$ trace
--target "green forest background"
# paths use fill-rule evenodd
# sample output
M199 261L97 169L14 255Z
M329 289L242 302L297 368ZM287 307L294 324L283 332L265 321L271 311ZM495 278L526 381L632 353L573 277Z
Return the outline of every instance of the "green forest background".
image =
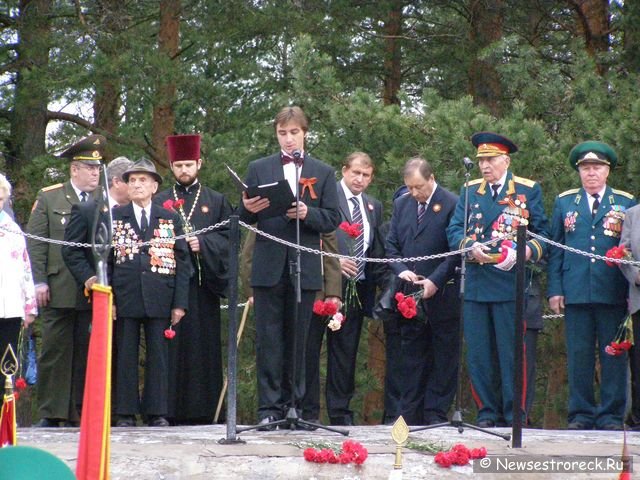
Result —
M109 138L107 160L120 155L151 158L165 174L167 163L163 139L169 134L200 132L203 136L203 181L238 204L238 197L222 166L226 162L242 174L249 162L278 148L270 121L282 105L299 104L312 120L306 150L338 169L345 156L356 149L368 152L378 166L370 192L382 201L389 216L391 194L401 182L401 166L411 156L422 155L432 163L439 183L456 192L463 182L462 157L474 155L468 137L477 130L494 130L512 138L521 148L512 158L513 171L541 183L548 213L556 194L579 183L567 160L569 150L577 143L592 138L610 143L620 156L619 166L610 176L610 185L638 194L640 162L640 0L436 0L428 1L264 0L242 1L134 0L0 1L0 168L14 185L14 206L19 222L26 223L37 189L64 179L69 168L53 155L76 139L93 131ZM562 427L566 411L566 362L561 319L548 320L539 347L538 395L533 414L534 426ZM381 380L384 353L379 323L368 323L359 358L358 423L378 423L381 415ZM250 327L242 344L239 422L253 422L255 403L252 334ZM472 410L469 397L463 403Z

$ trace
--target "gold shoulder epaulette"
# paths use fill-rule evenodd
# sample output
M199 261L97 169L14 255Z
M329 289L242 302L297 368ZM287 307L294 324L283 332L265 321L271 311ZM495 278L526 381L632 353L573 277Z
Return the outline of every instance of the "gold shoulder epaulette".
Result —
M530 179L528 179L523 177L515 176L515 175L512 177L514 181L518 183L526 186L532 188L535 184L536 182Z
M567 195L576 194L579 192L579 188L575 188L563 192L558 195L560 197L566 196Z
M484 178L478 178L480 179L475 179L469 182L469 186L476 185L482 183L483 179Z
M57 189L61 188L65 184L61 183L59 183L49 186L45 187L41 189L42 192L46 192Z
M625 191L614 189L612 189L613 193L623 196L630 199L633 199L634 197L633 195Z

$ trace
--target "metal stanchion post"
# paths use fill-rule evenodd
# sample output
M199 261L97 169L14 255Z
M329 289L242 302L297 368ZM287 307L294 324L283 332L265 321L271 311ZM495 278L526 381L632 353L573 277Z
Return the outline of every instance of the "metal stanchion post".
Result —
M516 284L515 327L514 352L514 379L513 402L512 443L512 448L521 448L522 444L522 424L524 411L523 404L523 353L524 331L524 301L526 258L526 235L527 227L524 225L519 225L517 229Z
M236 437L237 431L237 413L236 409L237 403L237 312L238 297L239 251L240 236L238 215L231 215L229 221L229 240L230 244L229 253L229 293L228 300L229 304L228 315L228 365L227 370L228 388L227 393L226 438L220 440L219 443L227 444L234 443L245 443Z

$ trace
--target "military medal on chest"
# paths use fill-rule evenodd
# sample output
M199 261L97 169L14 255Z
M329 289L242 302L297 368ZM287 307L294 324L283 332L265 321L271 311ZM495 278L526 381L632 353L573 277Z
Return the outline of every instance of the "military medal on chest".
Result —
M135 254L139 253L139 240L134 228L133 228L129 222L124 222L121 220L115 220L113 226L113 237L114 253L116 264L121 264L128 260L132 260Z
M611 237L616 238L620 238L623 224L625 216L625 207L621 205L611 205L611 209L606 213L603 219L603 224L604 234Z
M497 203L506 205L499 217L493 222L491 235L492 239L497 239L513 233L521 225L528 226L529 211L527 209L527 200L525 195L517 195L514 200L510 195Z
M154 229L154 237L150 240L151 245L149 249L151 271L155 273L170 275L175 275L176 263L174 251L175 237L174 225L172 220L159 219L158 228Z
M577 211L570 211L566 213L564 221L564 229L566 233L574 232L576 228L576 221L579 215Z

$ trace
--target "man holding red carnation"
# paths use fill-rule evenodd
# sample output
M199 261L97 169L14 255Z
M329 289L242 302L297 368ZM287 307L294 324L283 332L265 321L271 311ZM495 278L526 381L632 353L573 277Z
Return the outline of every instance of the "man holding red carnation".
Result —
M386 321L384 325L386 344L385 403L384 423L391 423L401 414L409 425L426 425L446 422L448 411L455 394L457 383L459 340L459 311L458 288L454 280L456 267L459 263L459 256L453 256L410 263L394 262L389 264L396 276L407 284L416 285L416 289L423 289L422 298L402 297L399 307L404 313ZM389 232L386 241L386 253L389 258L402 258L435 255L449 251L446 230L456 206L457 196L437 184L431 166L425 159L417 157L406 161L403 172L404 182L410 193L395 199ZM415 318L416 302L422 302L427 317L426 323Z
M628 285L619 269L610 267L601 261L558 248L551 248L549 257L548 282L549 305L554 312L559 313L564 309L569 384L568 428L574 430L622 430L626 402L627 368L627 355L612 356L605 353L605 347L616 338L618 328L627 316L627 299ZM608 145L594 140L577 144L570 152L569 163L580 174L581 188L572 189L559 194L555 201L551 227L552 239L567 246L603 256L610 249L618 245L628 209L637 204L633 195L607 186L607 179L611 169L617 165L617 153ZM597 347L601 367L600 402L596 402L594 390L595 356Z
M364 316L370 313L376 286L373 280L372 264L350 259L340 259L340 267L342 274L341 294L344 305L344 321L340 329L328 331L323 322L312 321L307 342L306 392L302 405L305 418L317 420L319 416L320 402L320 351L325 332L327 337L327 359L326 402L330 425L354 425L354 413L349 406L355 391L355 380L356 360ZM378 241L377 228L382 222L382 204L365 192L374 177L374 162L365 152L354 152L346 157L342 167L342 178L337 184L338 201L341 223L336 231L339 253L344 255L368 257L372 256L374 242Z

